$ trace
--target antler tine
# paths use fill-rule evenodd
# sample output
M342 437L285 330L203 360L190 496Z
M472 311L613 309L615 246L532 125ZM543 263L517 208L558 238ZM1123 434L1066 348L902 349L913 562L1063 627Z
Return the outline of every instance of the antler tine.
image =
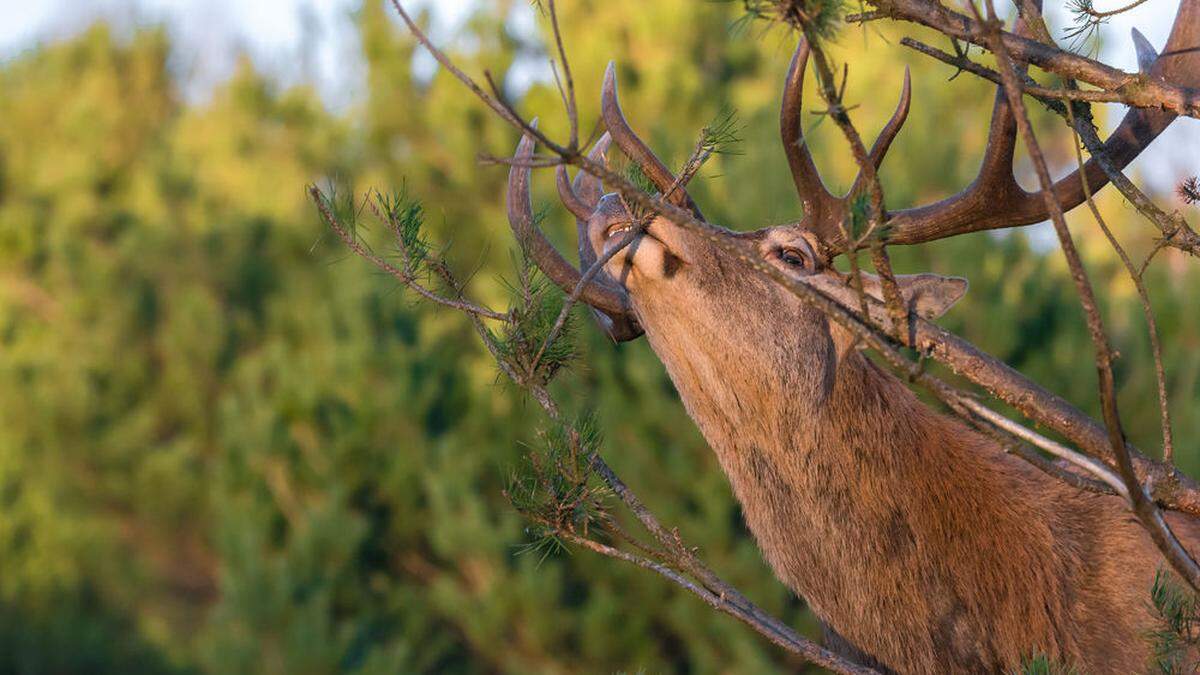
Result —
M519 143L509 172L507 198L507 212L510 225L518 241L523 245L534 262L553 282L567 293L573 292L581 277L581 273L562 257L537 226L532 211L530 192L531 169L528 163L533 156L534 144L533 138L526 134ZM582 301L614 317L623 317L629 309L625 295L616 289L593 282L586 286L580 296Z
M585 171L579 171L572 183L565 165L558 165L556 172L556 182L560 198L568 209L578 220L586 222L590 217L601 195L602 185L600 180ZM593 161L602 161L610 144L611 136L606 132L596 143L588 154L588 158Z
M634 132L624 117L618 100L615 63L610 61L606 70L602 91L601 112L609 133L623 153L639 167L661 193L665 194L670 193L667 201L680 207L689 209L697 218L703 220L703 216L698 207L683 187L672 190L676 177L653 152Z
M1139 72L1148 73L1152 68L1158 57L1158 54L1150 43L1138 29L1135 27L1131 29L1131 37L1134 43L1137 60L1139 67Z
M911 99L911 77L910 68L906 66L900 99L896 110L877 138L870 152L870 156L874 164L875 168L879 168L891 144L906 121L910 109Z
M780 118L780 129L782 141L795 186L802 203L805 214L805 221L816 227L824 227L836 199L825 187L807 145L802 128L802 94L804 75L810 50L807 40L801 36L790 65L783 91ZM823 236L837 237L836 232L821 232Z
M1016 134L1015 120L1002 90L997 90L986 147L979 171L973 182L960 193L932 204L890 212L891 233L888 240L889 244L915 244L982 229L989 229L989 216L1005 213L1007 206L1028 196L1016 182L1013 169Z
M879 169L893 141L905 122L910 109L911 97L911 77L909 69L906 65L901 95L895 112L888 122L880 132L869 153L870 160L875 170ZM864 173L860 169L849 194L857 194L862 188L866 180Z
M1200 0L1181 0L1171 32L1160 55L1155 55L1153 48L1139 32L1134 37L1140 71L1149 77L1192 88L1200 87ZM1105 156L1118 171L1122 170L1140 154L1177 116L1167 111L1144 108L1135 108L1128 111L1118 126L1103 145ZM1078 169L1056 182L1054 188L1055 195L1066 208L1074 207L1086 199ZM1108 183L1108 177L1094 157L1083 166L1090 190L1094 192Z
M577 244L581 270L586 270L598 259L598 254L593 246L588 232L590 219L600 199L603 187L600 179L584 171L579 171L572 186L559 182L560 194L565 186L581 201L589 206L587 216L581 219L577 217ZM589 153L588 158L595 162L603 162L612 137L606 132ZM611 277L602 271L598 276L605 282L611 281Z
M565 165L559 165L556 169L556 184L560 198L566 208L574 215L577 220L586 222L590 216L593 206L589 206L574 190Z
M594 208L603 193L603 185L599 178L581 170L577 175L573 183L574 192ZM611 143L611 135L606 131L596 143L588 154L589 159L595 162L606 162L606 155Z
M1014 172L1014 165L1017 127L1015 118L1002 88L997 87L984 155L978 174L970 189L983 192L987 186L996 186L996 192L1004 193L1019 189Z

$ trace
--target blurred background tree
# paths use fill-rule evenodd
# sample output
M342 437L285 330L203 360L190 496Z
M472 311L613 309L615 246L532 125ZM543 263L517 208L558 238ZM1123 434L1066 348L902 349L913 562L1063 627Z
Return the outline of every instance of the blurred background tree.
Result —
M587 554L523 555L524 525L500 492L541 422L534 405L502 383L461 316L417 303L326 236L302 188L329 180L357 189L406 187L427 205L430 230L483 299L501 299L513 249L503 216L504 169L479 163L478 153L509 154L517 139L443 73L414 70L414 45L378 2L367 2L356 15L368 87L344 109L331 110L309 84L285 86L247 60L203 102L188 100L171 68L171 39L162 28L122 33L103 23L0 64L0 672L364 672L771 672L797 670L797 664L742 626L650 574ZM794 37L739 23L739 3L582 1L563 4L564 23L586 122L596 118L600 77L608 58L617 59L626 114L664 157L685 159L698 129L728 107L738 110L742 142L707 166L692 191L714 220L745 229L795 219L800 212L777 138L778 93ZM763 564L718 468L644 341L616 347L585 328L579 367L557 383L564 398L597 413L608 459L668 523L676 524L716 570L773 613L812 634L813 621ZM1097 415L1090 346L1062 263L1037 236L974 234L893 254L898 269L968 276L972 293L945 320L946 325ZM877 130L892 110L904 64L913 67L914 113L882 172L891 206L902 206L957 190L974 175L992 99L991 88L908 53L874 29L844 28L834 55L853 59L848 96L860 127ZM1195 267L1168 250L1149 280L1164 337L1181 466L1200 473L1200 329L1187 299L1198 280ZM1157 404L1147 341L1132 289L1081 213L1076 218L1119 350L1122 406L1132 439L1146 449L1157 447ZM511 28L514 13L534 14L522 1L484 1L453 40L461 65L498 74L523 112L537 112L555 134L564 123L553 87L521 76L523 65L545 58L542 44ZM835 130L813 115L812 145L824 173L847 185L855 169ZM1100 205L1136 257L1152 247L1150 231L1108 190ZM547 227L566 245L572 229L564 210L551 208ZM1074 157L1056 125L1056 161L1065 168ZM535 175L535 196L554 204L549 175Z

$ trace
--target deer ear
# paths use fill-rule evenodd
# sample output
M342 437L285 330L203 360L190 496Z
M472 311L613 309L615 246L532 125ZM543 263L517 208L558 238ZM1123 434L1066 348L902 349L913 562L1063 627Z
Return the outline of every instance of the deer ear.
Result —
M968 288L968 281L960 277L948 277L927 273L909 275L896 275L897 284L908 307L918 315L926 319L934 319L941 316L963 297ZM882 298L881 285L877 278L871 278L872 294Z
M940 317L964 295L968 286L967 280L959 277L946 277L928 273L908 275L896 275L896 281L907 309L920 317L931 320ZM857 308L859 300L848 280L835 273L823 274L814 274L802 277L807 283L816 287L847 307ZM873 274L862 272L863 290L870 296L882 302L884 295L879 277Z

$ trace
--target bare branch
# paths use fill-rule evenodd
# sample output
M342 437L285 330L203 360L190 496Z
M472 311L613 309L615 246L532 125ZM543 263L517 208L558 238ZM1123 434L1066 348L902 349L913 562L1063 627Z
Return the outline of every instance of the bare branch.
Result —
M625 561L656 572L697 596L710 606L740 620L779 646L800 656L813 663L840 673L865 675L878 672L850 662L800 636L782 624L763 622L760 617L725 596L698 585L667 566L571 533L561 533L564 538L576 544L600 554Z
M579 147L579 125L573 76L565 50L557 14L555 0L546 0L551 24L559 59L562 66L565 83L565 89L564 102L570 126L570 136L567 148L575 152Z
M1000 40L1013 59L1036 66L1064 77L1084 81L1106 90L1127 92L1129 105L1164 110L1180 115L1200 117L1200 90L1194 89L1196 73L1186 78L1182 86L1162 79L1127 73L1094 60L1055 48L1002 30ZM869 0L872 4L892 17L925 25L951 37L994 50L990 44L989 32L982 22L951 10L933 0ZM1179 27L1188 32L1186 46L1195 48L1198 28L1185 21ZM1184 6L1192 0L1183 0Z
M1020 84L1021 92L1040 99L1053 99L1095 102L1117 102L1126 103L1126 97L1120 93L1103 90L1060 89L1044 87L1026 82ZM901 44L940 61L989 80L997 84L1001 84L1001 77L996 71L981 65L963 56L953 55L910 37L905 37L900 40Z
M1012 421L970 398L964 398L963 403L969 409L1005 431L1047 452L1076 466L1094 476L1110 487L1118 494L1129 500L1129 493L1127 487L1120 478L1100 462L1074 451L1023 426Z

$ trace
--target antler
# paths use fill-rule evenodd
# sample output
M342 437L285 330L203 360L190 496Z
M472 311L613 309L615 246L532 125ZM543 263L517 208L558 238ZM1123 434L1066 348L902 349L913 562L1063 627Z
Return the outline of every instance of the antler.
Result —
M573 293L582 278L581 273L559 254L537 225L532 211L530 193L531 160L535 141L526 133L519 142L508 177L507 208L508 218L514 234L543 273L566 293ZM594 278L582 290L578 298L603 314L607 321L600 322L613 339L620 341L636 337L641 334L629 312L628 298L623 290ZM578 199L576 205L582 211L583 201ZM581 239L581 253L585 245ZM592 262L596 258L592 252Z
M1013 155L1016 127L1002 91L998 89L987 147L978 177L962 192L933 204L891 212L889 242L893 244L916 244L976 231L1023 226L1045 220L1049 215L1039 192L1026 192L1018 186L1013 175ZM1162 55L1156 58L1148 44L1136 44L1145 76L1188 87L1200 87L1200 0L1181 0L1172 30ZM1121 171L1148 146L1176 117L1175 113L1138 107L1130 110L1103 146L1103 154L1116 170ZM1087 198L1077 169L1053 185L1054 197L1065 211L1076 207ZM1110 181L1096 158L1092 158L1083 167L1088 185L1094 193Z
M699 219L704 220L702 213L682 185L675 186L675 177L667 167L639 137L635 134L623 115L618 99L615 62L610 61L606 70L602 91L601 113L610 135L624 154L639 167L661 193L667 196L667 201L679 207L688 209Z
M832 250L840 250L847 245L842 236L840 224L846 213L849 199L865 187L866 177L861 169L846 196L837 197L828 191L820 177L803 134L801 117L803 80L810 49L807 39L801 38L791 61L783 92L780 119L780 132L790 169L805 212L802 223L814 231ZM907 117L911 100L911 87L910 74L907 67L899 103L893 116L881 131L868 156L876 170L880 167L888 149Z

